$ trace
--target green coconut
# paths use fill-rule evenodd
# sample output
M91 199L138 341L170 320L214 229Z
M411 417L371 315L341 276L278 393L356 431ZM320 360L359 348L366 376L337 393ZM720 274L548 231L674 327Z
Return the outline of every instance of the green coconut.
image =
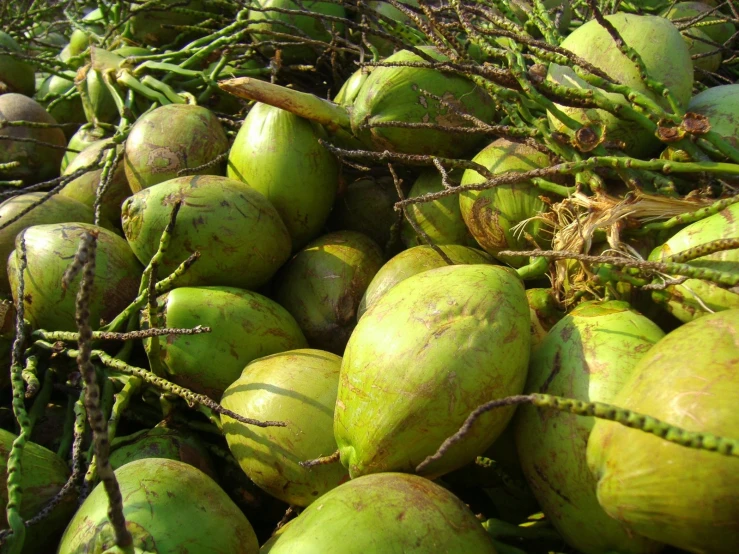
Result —
M464 77L427 67L401 67L379 66L372 71L358 92L350 113L352 131L360 140L373 149L380 151L387 150L410 154L427 154L442 157L464 157L482 141L481 135L465 133L453 133L443 130L373 126L389 122L428 123L450 127L470 127L470 122L457 114L453 109L426 95L427 92L439 97L457 110L474 116L484 121L492 121L495 111L494 102L485 90ZM408 50L402 50L385 59L386 63L425 63L424 59ZM418 48L435 61L448 61L445 57L432 47L422 46Z
M261 554L309 554L430 553L496 554L492 540L469 508L448 490L422 477L397 473L384 473L366 476L348 482L327 493L304 510Z
M341 364L339 356L321 350L301 349L261 358L248 364L239 378L228 387L221 400L222 406L237 413L262 420L278 420L287 422L287 427L250 427L223 415L223 431L231 451L248 477L261 488L271 495L293 506L307 506L327 492L349 479L342 465L336 463L307 468L301 467L300 462L317 458L337 450L333 432L333 417Z
M335 97L333 101L338 104L344 106L351 106L355 99L361 87L366 80L372 68L361 68L355 71L344 83Z
M165 294L158 301L158 326L173 328L192 328L200 325L211 328L211 332L197 335L175 335L162 339L144 339L144 345L152 365L162 367L172 381L218 400L226 388L237 379L246 365L257 358L307 346L306 340L294 319L286 310L275 302L255 292L229 287L182 287ZM142 315L142 327L147 328L151 325L149 314L145 311Z
M283 63L310 63L314 61L321 50L304 44L287 45L283 43L300 42L302 37L327 43L331 41L334 33L341 35L344 31L344 24L339 21L328 21L321 18L304 15L297 15L272 10L305 10L316 14L341 18L346 18L345 8L339 3L305 0L299 3L289 0L255 0L251 5L248 15L249 22L254 22L249 27L252 39L257 42L276 42L280 45L265 45L261 47L264 53L270 56L274 55L276 47L280 49ZM274 35L270 33L279 33L284 36Z
M683 447L652 435L611 422L597 421L593 427L587 449L587 462L596 480L598 501L606 512L634 532L689 552L704 554L727 554L736 552L739 534L739 458ZM709 315L688 323L671 332L648 352L631 372L631 377L612 401L617 406L651 416L693 432L709 433L732 438L739 436L739 413L736 408L739 395L739 310L733 309Z
M465 223L460 210L460 203L457 195L449 195L433 201L408 205L405 209L406 217L403 221L401 231L401 239L407 248L428 243L425 239L417 234L407 218L411 218L431 240L433 244L441 245L450 244L466 245L473 247L477 245ZM441 174L435 168L423 172L414 183L408 195L411 198L444 190ZM450 177L454 179L462 178L462 173L457 174L453 172Z
M127 528L133 537L133 549L140 554L199 553L226 554L257 554L259 550L257 539L251 524L224 491L205 473L183 462L159 458L138 460L124 465L115 472L123 500L123 511ZM67 528L57 550L58 554L102 554L117 551L114 533L108 519L108 498L101 482L84 501Z
M80 97L59 99L64 95L76 89L74 80L76 75L74 71L64 71L63 73L67 78L57 75L51 75L43 81L36 94L37 101L46 108L49 114L60 124L68 124L73 123L81 125L87 122ZM63 129L67 137L71 138L77 130L71 126Z
M688 47L677 28L668 20L658 16L617 13L605 17L619 33L626 43L638 53L646 66L650 78L666 85L674 96L679 106L686 107L691 95L693 79L693 67ZM642 80L637 66L620 51L608 32L593 18L571 33L560 45L606 73L615 81L645 95L665 109L670 109L666 99L650 91ZM592 108L576 108L557 105L560 110L583 125L604 126L606 141L623 142L625 154L635 157L648 157L659 150L661 142L638 123L617 117L603 110ZM572 68L556 64L550 64L547 79L566 88L590 89L594 88L578 77ZM571 134L573 132L549 112L549 123L555 131ZM611 101L621 106L628 106L628 102L621 94L601 92Z
M59 175L59 168L67 141L62 130L57 127L46 128L40 127L8 126L0 129L2 148L0 148L0 164L7 164L11 162L19 162L19 167L0 168L0 180L22 180L25 186L52 179ZM49 124L57 123L40 104L28 97L17 93L0 94L0 118L9 121L28 121ZM13 140L14 138L23 139L30 139L51 144L58 147L45 146L31 142L24 142Z
M160 276L164 277L196 251L200 253L199 259L178 280L179 286L212 285L233 286L248 289L259 287L265 284L290 256L291 248L290 236L277 211L264 196L240 182L219 176L193 176L173 179L145 189L129 197L122 206L122 220L124 233L135 255L146 264L156 252L161 235L169 220L175 202L182 201L171 241L159 267Z
M161 458L180 461L188 464L198 469L215 480L215 471L212 458L207 449L196 435L186 430L174 428L163 422L152 428L140 431L127 436L116 437L111 444L111 450L109 460L111 467L115 470L129 463L143 459Z
M94 34L102 37L105 33L104 20L103 15L100 9L96 8L85 15L81 20L70 36L69 43L60 54L60 60L68 64L69 58L81 55L92 43L91 35ZM76 65L72 64L75 69L82 63Z
M309 244L294 256L281 273L276 288L275 297L295 318L311 346L338 354L342 353L356 324L357 310L367 287L384 262L382 251L376 243L364 235L353 231L339 231L322 236Z
M20 507L20 515L25 521L37 515L62 488L68 479L70 472L65 462L54 453L35 443L26 441L21 457L21 477L22 501ZM66 496L38 526L27 528L22 554L38 554L42 552L52 552L62 532L75 511L77 502L74 493ZM7 472L7 465L12 446L17 436L0 428L0 472L5 476ZM6 512L8 500L7 482L4 477L0 481L0 529L4 530L9 528Z
M156 47L164 46L174 42L184 31L179 27L196 25L211 17L212 8L208 9L208 2L200 0L189 0L185 2L181 0L159 0L155 6L145 4L133 5L131 9L131 16L127 25L127 33L136 43ZM224 10L224 5L218 4L220 12ZM188 11L172 10L175 8L183 8Z
M688 111L702 115L707 117L712 130L720 135L734 147L739 149L739 83L731 85L722 85L709 88L692 98L688 106Z
M586 465L586 448L595 420L563 412L544 411L532 406L520 406L514 421L518 454L526 479L545 515L568 544L582 554L605 554L612 551L627 554L653 553L661 550L662 545L635 534L603 511L596 496L596 482ZM553 327L531 356L525 393L545 393L583 401L611 403L632 374L637 363L664 335L660 328L646 317L632 310L627 303L619 301L581 303Z
M125 146L125 158L123 164L131 190L135 192L177 177L180 171L201 166L210 162L228 151L228 140L222 126L215 115L205 108L196 105L184 104L170 104L155 109L139 118L132 127ZM188 173L203 175L222 175L224 163L220 162Z
M391 229L397 221L398 217L393 207L399 198L392 179L365 177L348 184L345 189L338 194L327 224L332 231L349 230L365 234L382 247L386 247L391 238Z
M725 17L715 12L715 5L703 2L688 1L690 2L679 2L669 6L661 15L681 26L690 21L707 12L713 12L713 15L707 15L700 18L699 22L684 30L692 33L696 30L700 29L711 40L720 44L725 44L733 37L736 31L735 25L731 21L727 21ZM730 41L726 46L731 46Z
M99 122L108 123L115 123L120 117L115 101L104 81L101 71L96 68L93 64L87 64L86 66L78 70L75 80L75 85L81 90L83 110L87 121L94 124ZM94 49L95 52L103 49Z
M32 65L19 59L7 54L0 54L0 95L8 93L17 93L29 96L33 95L36 87L35 80L35 71ZM0 49L21 54L24 52L15 40L11 36L0 30Z
M124 200L132 194L122 164L118 163L113 171L106 189L103 194L100 215L103 222L102 226L112 228L120 228L121 212L121 206ZM92 170L85 173L65 185L58 195L79 201L92 209L96 200L103 170L101 165L101 169ZM81 169L94 163L98 158L103 147L111 143L113 139L104 139L89 145L73 160L69 164L63 172L64 175L70 175ZM122 147L118 146L118 151L122 152Z
M7 262L9 256L15 248L16 237L22 230L35 225L70 222L93 223L94 215L91 209L78 201L57 194L52 196L42 204L0 230L0 260ZM0 204L0 225L3 225L46 195L44 192L35 192L12 197ZM11 291L6 271L0 277L0 293L7 294Z
M652 293L653 299L681 321L686 322L704 316L709 313L739 307L739 292L719 286L708 281L697 279L688 279L682 283L668 286L665 290L657 290ZM733 204L720 212L685 227L652 252L648 258L652 261L663 261L668 257L719 239L739 239L739 204ZM692 266L725 272L739 274L739 249L730 249L697 258L688 262Z
M536 288L526 289L526 295L529 303L531 322L532 346L532 351L541 343L555 324L562 319L565 314L558 304L552 289Z
M459 204L462 217L473 237L485 251L516 268L528 264L528 256L497 256L498 252L505 250L527 250L537 246L544 249L548 248L550 238L547 232L547 223L543 216L548 206L542 199L543 191L527 180L521 183L501 185L484 190L472 190L459 193ZM474 157L473 161L485 167L495 176L511 172L525 172L549 166L550 162L546 155L526 145L499 139L490 144ZM464 186L486 182L486 178L474 170L469 169L464 172L461 183Z
M456 432L473 409L488 401L521 393L525 383L530 351L529 310L522 282L512 270L495 265L457 265L429 270L408 278L391 289L363 315L350 339L343 358L334 425L334 431L343 464L353 478L370 473L393 471L413 472L426 457L435 453L445 439ZM505 408L484 414L468 434L442 457L425 468L422 474L432 479L458 468L472 461L493 443L512 417L514 408Z
M393 287L411 276L433 269L449 265L439 253L427 244L410 248L399 253L382 266L370 283L360 303L358 311L358 319ZM458 245L445 245L438 247L456 264L483 264L494 263L493 259L484 252L470 247Z
M96 127L88 123L78 129L70 139L67 146L68 150L64 154L60 167L62 174L66 168L77 156L81 152L88 146L105 138L112 136L111 133L102 127Z
M242 181L261 193L274 205L290 232L294 249L298 249L317 236L326 222L334 202L338 185L339 168L335 157L317 141L327 136L321 126L281 109L259 103L252 108L239 131L229 154L227 174L230 178Z
M81 280L80 273L71 281L67 290L62 288L62 278L77 251L80 241L85 234L92 231L98 232L94 280L89 304L91 328L96 329L105 323L109 322L137 296L142 269L125 240L111 231L86 223L58 223L30 227L16 237L16 248L8 259L8 276L14 300L18 305L18 289L20 273L20 241L25 240L27 267L23 274L25 286L24 302L26 318L35 329L66 331L78 331L75 319L76 294Z
M700 26L695 25L684 27L689 20L694 19L702 13L713 10L712 6L699 2L680 2L669 7L659 15L670 20L680 29L688 47L692 58L695 71L695 79L701 78L702 74L699 70L714 72L719 69L722 59L722 54L718 48L711 43L716 42L723 43L733 35L734 29L732 23L705 26L705 22L718 20L716 17L706 16L700 20ZM704 55L712 51L710 56Z

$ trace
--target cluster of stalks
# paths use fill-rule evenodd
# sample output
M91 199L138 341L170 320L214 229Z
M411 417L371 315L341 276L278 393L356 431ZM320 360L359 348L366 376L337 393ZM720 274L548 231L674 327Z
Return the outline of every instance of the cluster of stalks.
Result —
M92 36L91 51L62 63L53 34L68 35L80 25L89 2L24 0L0 5L1 27L26 49L24 55L0 49L0 53L32 62L37 70L67 78L64 72L92 61L114 98L120 118L114 122L91 121L113 133L113 140L92 163L71 174L29 186L17 181L0 182L0 200L37 190L47 194L12 220L0 221L0 230L41 205L84 172L103 168L94 220L99 223L100 201L121 158L115 147L124 143L138 115L137 99L145 98L149 109L171 103L206 103L219 92L219 81L241 77L261 78L330 99L357 68L386 66L371 38L378 38L419 55L425 61L417 65L467 77L490 94L497 106L495 121L483 121L440 98L434 98L468 122L465 128L426 123L391 122L384 125L445 130L452 141L458 132L524 143L550 156L550 166L526 172L495 175L469 160L341 147L326 140L322 144L341 160L346 177L369 173L393 176L400 198L395 210L404 218L408 206L474 190L530 181L560 200L551 205L552 249L500 254L532 256L532 265L518 270L524 276L550 279L564 304L586 297L608 298L619 293L613 283L625 282L642 289L663 287L685 277L705 279L725 287L739 286L739 274L697 268L686 262L705 254L739 247L738 240L723 240L661 263L643 261L628 241L706 217L739 200L739 151L717 133L690 122L667 88L644 72L647 88L670 101L669 111L560 47L562 8L546 9L540 0L533 0L529 17L523 21L504 0L420 0L417 8L387 0L408 19L404 24L379 14L365 0L329 0L344 6L348 18L316 15L303 7L283 11L319 19L332 38L327 42L309 38L298 30L260 31L259 41L250 36L250 10L264 10L250 0L204 0L203 5L215 9L200 13L199 24L176 27L178 48L163 45L119 62L95 57L98 48L106 52L126 43L119 36L136 10L188 12L187 2L98 0L106 33ZM120 548L130 548L131 537L125 527L120 493L106 456L122 416L133 399L141 394L168 416L184 403L202 413L217 430L221 413L249 425L285 425L277 421L260 422L224 409L216 402L167 381L160 368L143 369L129 364L134 340L182 333L206 333L209 329L162 329L155 320L147 331L137 331L138 311L148 305L153 318L157 296L177 286L178 279L198 258L192 255L171 275L159 280L156 269L167 247L177 213L176 207L155 256L144 272L136 301L98 332L90 330L88 304L94 271L96 235L87 235L69 269L67 283L78 273L82 276L77 295L77 333L29 330L19 301L11 370L14 414L20 432L8 460L8 529L0 537L18 553L27 529L39 524L64 497L73 493L83 499L98 479L103 482L110 501L110 517ZM58 454L72 460L70 481L41 513L27 522L21 518L21 454L54 389L68 392L67 421ZM632 158L596 131L567 117L556 105L599 108L637 123L645 133L677 136L670 146L688 154L690 161ZM682 444L737 456L736 440L667 432L661 424L600 406L594 409L533 396L505 401L604 417L670 437ZM621 9L642 13L639 1L577 0L571 4L573 25L595 18L603 23L629 58L643 69L643 63L602 17ZM407 199L398 169L413 170L424 166L435 167L443 177L444 190ZM739 79L739 50L714 43L724 60L718 72L702 74L695 90ZM565 88L545 79L548 64L570 65L595 90ZM299 43L317 52L314 62L283 64L282 49ZM454 168L478 171L486 181L466 187L448 178ZM217 114L233 137L250 104L237 114ZM549 130L547 111L559 117L572 131L572 138ZM725 0L717 8L730 7L726 18L739 26L739 1ZM607 239L609 251L590 256L594 236ZM434 45L447 59L438 63L418 47ZM619 93L629 100L626 107L615 103L604 92ZM678 23L684 29L705 24L699 17ZM67 97L85 96L84 88L76 86ZM581 265L574 276L567 261ZM565 295L562 291L566 279L573 284ZM468 426L486 409L472 415ZM84 439L91 429L93 441Z

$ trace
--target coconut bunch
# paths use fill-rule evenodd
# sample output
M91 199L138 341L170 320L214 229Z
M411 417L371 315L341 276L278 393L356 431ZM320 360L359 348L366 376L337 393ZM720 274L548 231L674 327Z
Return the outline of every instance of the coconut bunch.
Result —
M737 382L739 285L737 217L736 4L552 2L169 0L124 4L103 2L29 3L0 12L0 110L4 142L0 239L8 276L0 280L0 348L5 354L2 456L7 473L0 541L9 552L583 552L733 552L739 539Z

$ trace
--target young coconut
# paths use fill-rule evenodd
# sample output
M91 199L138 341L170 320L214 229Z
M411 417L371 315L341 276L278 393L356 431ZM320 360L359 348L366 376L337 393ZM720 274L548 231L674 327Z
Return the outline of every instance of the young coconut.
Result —
M221 88L240 97L270 104L322 124L332 133L332 140L356 147L356 141L349 140L348 132L368 149L413 154L426 154L444 157L464 157L481 142L482 137L472 133L455 133L453 127L471 127L470 120L460 116L456 112L464 112L485 121L492 121L495 111L494 101L484 89L465 77L436 68L434 64L448 62L447 58L431 46L421 46L417 48L432 61L406 50L401 50L386 59L387 63L400 65L375 67L361 86L351 106L335 104L312 95L249 78L234 79L220 82ZM392 122L438 125L447 129L393 127Z
M536 246L546 249L550 241L547 231L547 222L543 215L548 206L541 198L544 192L528 181L520 183L502 185L483 190L464 191L459 194L459 204L462 217L472 235L484 250L504 262L516 267L520 267L530 262L524 256L500 257L496 254L503 250L524 250ZM473 161L489 169L492 174L497 176L511 172L524 172L548 166L549 162L547 155L523 144L511 142L505 139L498 139L490 144L474 157ZM461 182L462 186L485 182L486 178L475 170L466 169Z
M419 129L377 126L389 122L429 123L450 127L470 127L470 122L457 114L455 110L472 115L486 121L492 120L495 110L494 103L486 91L465 77L435 69L421 56L406 50L400 50L383 61L388 64L419 64L426 67L379 66L374 68L360 89L350 111L351 130L364 144L374 150L388 150L410 154L427 154L442 157L463 157L483 140L481 135L463 133L450 135L447 131L424 128ZM420 50L434 62L444 62L449 60L431 46L420 46ZM442 98L442 102L427 94Z
M67 481L70 473L66 463L54 453L35 443L26 441L20 460L21 464L21 488L23 492L20 515L26 521L36 516L61 489ZM34 554L53 551L60 535L75 511L77 503L75 494L69 494L52 510L49 516L35 527L27 527L22 554ZM6 476L8 469L8 462L13 443L19 437L0 428L0 473ZM7 479L0 479L0 507L2 511L0 518L0 529L4 530L9 528L6 517L6 507L8 503Z
M124 35L131 39L138 44L157 47L169 46L182 35L182 27L196 25L209 18L214 10L208 7L211 3L206 0L159 0L154 4L129 4L131 17L128 19ZM227 4L219 4L218 11L223 11ZM185 10L171 9L177 7Z
M735 148L739 148L739 83L731 85L724 85L708 88L691 99L688 105L688 110L707 117L712 130L720 135Z
M42 82L36 94L36 99L59 124L75 123L81 126L87 122L80 97L66 98L60 98L71 91L75 90L75 71L64 71L62 75L51 75ZM66 137L71 138L77 130L72 125L63 129Z
M100 217L105 227L118 230L121 226L121 206L124 200L132 194L122 163L118 163L111 173L110 179L101 199ZM101 164L100 169L94 169L87 172L65 185L59 193L59 196L76 200L93 209L96 201L103 171ZM94 163L98 158L104 147L112 143L112 139L104 139L91 144L79 153L67 166L62 175L66 176ZM122 148L119 144L114 149L121 154ZM108 149L102 157L101 162L105 161Z
M73 199L56 194L12 223L0 229L0 260L7 263L8 257L15 248L16 237L23 230L36 225L71 222L93 223L94 215L91 208ZM0 225L4 224L15 217L21 212L44 197L47 193L41 192L33 192L12 197L0 204ZM8 294L11 290L6 270L0 274L0 293Z
M222 416L223 431L232 453L248 477L267 493L293 506L307 506L330 490L338 486L349 478L344 467L339 462L308 468L301 466L301 462L314 459L336 450L336 444L333 433L333 418L341 364L340 356L319 350L301 349L263 357L248 364L241 375L223 394L220 405L237 413L251 414L263 420L285 420L288 427L248 427L226 416Z
M380 246L385 248L391 239L391 230L399 218L393 207L399 198L392 179L365 177L349 183L343 190L339 192L327 223L328 228L332 231L348 230L362 233L372 239Z
M514 420L518 456L527 481L545 515L570 546L584 554L605 554L609 552L628 554L644 554L658 552L663 546L631 532L620 522L607 515L600 506L596 494L596 482L586 466L586 448L595 420L563 412L542 411L533 406L520 406ZM555 325L532 354L525 393L545 393L583 401L611 403L632 373L636 364L664 334L658 326L620 301L581 303Z
M60 167L61 172L63 174L67 166L88 146L96 142L112 136L111 132L102 127L96 127L89 123L80 127L69 140L68 149L64 154Z
M448 553L481 554L496 554L492 540L467 506L446 489L422 477L397 473L383 473L363 477L350 481L327 493L314 502L263 548L261 554L356 554L401 552L405 554Z
M351 336L343 358L334 424L334 430L342 462L353 478L372 473L395 471L413 472L426 457L432 455L446 438L457 431L472 410L491 399L520 394L524 387L530 351L529 309L522 282L512 269L492 265L456 265L429 270L408 278L391 289L364 314ZM468 435L454 446L439 460L428 464L422 475L433 479L471 462L496 440L513 415L513 407L486 413Z
M401 239L407 248L427 244L425 239L416 233L414 228L408 220L410 217L426 234L435 245L455 244L473 247L479 246L471 234L461 214L459 198L455 195L449 195L433 201L407 205L405 209L407 215L403 220L401 231ZM445 189L441 174L435 169L430 169L423 172L414 183L408 195L411 198L441 191ZM456 179L462 178L463 172L452 172L449 178Z
M76 253L81 239L88 233L94 231L98 233L94 279L89 305L91 327L95 329L110 321L136 298L143 269L124 239L110 231L87 223L60 223L29 227L17 236L15 249L8 259L7 271L14 301L18 304L21 257L19 250L21 241L25 241L27 265L23 274L25 287L25 317L35 329L62 331L77 331L76 316L76 295L82 275L78 274L65 289L62 285L63 276Z
M367 310L371 307L392 288L399 283L412 276L435 268L446 267L448 264L440 254L429 245L421 245L412 247L399 253L382 266L372 279L363 296L358 309L357 319L361 318ZM483 264L494 263L493 258L481 251L470 247L452 244L439 246L440 250L455 264Z
M351 106L370 72L372 68L366 67L357 70L346 80L333 100L337 104L344 106Z
M694 19L701 14L713 10L710 5L700 2L679 2L670 6L659 15L671 21L680 29L688 47L692 58L695 71L695 78L700 79L703 74L700 70L711 72L717 71L722 61L722 54L720 48L712 43L724 44L733 34L734 28L730 22L706 26L706 22L717 21L718 17L708 15L700 18L700 25L694 24L687 26L689 21ZM713 54L707 56L708 52Z
M221 285L250 289L264 285L290 256L291 246L289 233L275 208L263 195L240 182L223 177L208 175L176 178L145 189L129 197L122 206L122 218L123 230L132 250L143 263L147 263L156 252L161 235L169 221L176 201L182 202L168 249L159 266L159 276L165 277L196 251L200 253L199 259L180 277L179 286Z
M715 11L715 4L708 2L687 1L673 4L667 9L662 12L661 16L666 18L676 23L680 22L681 27L691 20L700 17L699 25L693 26L683 30L691 33L695 30L700 29L711 40L720 44L725 44L730 47L731 43L726 44L734 35L736 31L735 25L731 21L727 21L719 12ZM712 14L703 16L707 12L713 12Z
M326 222L334 202L338 186L339 168L335 157L317 141L327 135L320 125L294 115L290 112L257 102L246 117L236 137L228 157L227 174L229 178L240 180L261 193L274 205L289 230L294 250L300 248L318 235Z
M0 167L0 180L22 180L24 185L30 185L51 179L59 175L59 169L66 144L66 139L62 130L57 127L6 126L0 129L0 137L3 137L0 152L0 164L19 163L17 167ZM9 121L29 121L37 123L52 124L57 123L40 104L24 95L16 93L0 94L0 118ZM31 142L13 140L14 138L23 139L31 139L60 147L56 148Z
M312 63L317 57L317 47L300 42L302 38L329 43L334 33L343 34L344 24L340 21L325 20L319 16L329 16L337 18L346 18L345 8L339 3L308 0L297 2L290 0L255 0L248 14L248 20L256 22L249 27L252 40L258 43L268 43L259 47L268 56L273 56L276 49L280 49L283 63ZM290 13L283 10L306 11L315 14L315 16ZM280 45L269 44L275 42Z
M33 66L15 57L5 54L0 54L0 95L8 93L15 93L22 94L26 96L33 96L35 89L35 72ZM18 53L22 53L22 49L15 40L11 36L0 30L0 49Z
M692 553L730 554L736 552L739 534L739 458L681 446L614 422L598 420L594 425L587 448L587 463L596 481L598 501L608 515L621 522L632 532ZM614 405L650 416L687 430L734 438L739 436L739 412L736 408L739 389L739 310L733 309L709 315L683 325L658 342L637 364L630 377L612 401Z
M322 236L309 244L294 256L281 272L277 279L275 295L276 300L292 314L305 334L311 346L341 355L356 324L357 312L361 299L372 279L382 266L384 261L381 248L365 235L352 231L339 231Z
M157 325L175 328L211 327L211 332L198 335L173 335L165 339L157 337L143 340L152 367L161 367L173 382L214 399L220 398L226 388L237 379L246 365L256 359L273 354L307 346L307 342L294 318L279 304L255 292L229 287L179 287L158 298ZM151 327L151 318L147 308L141 315L141 328Z
M140 117L132 127L125 146L125 157L123 165L131 190L135 192L177 177L182 170L197 169L186 173L204 175L222 175L225 165L223 161L212 164L219 156L228 152L229 146L228 140L221 124L212 112L200 106L188 104L169 104L155 109Z
M688 279L682 283L668 286L665 290L655 290L652 294L652 299L681 321L687 322L713 312L739 307L739 292L718 285L702 279ZM672 256L678 255L682 252L721 239L739 239L739 204L735 203L720 212L693 223L682 229L659 247L653 250L649 257L650 261L666 261ZM693 259L688 262L692 266L736 274L739 280L739 249L729 249Z
M196 435L186 430L172 427L166 422L162 422L151 429L145 429L127 436L117 437L112 441L109 459L111 467L115 470L131 462L142 459L161 458L181 461L198 469L214 479L216 474L211 456L205 446Z
M693 67L689 50L679 31L670 21L657 16L616 13L605 17L617 30L627 45L638 53L646 66L649 78L665 85L681 107L686 106L692 91ZM615 81L645 95L665 109L670 109L666 99L649 90L643 80L638 67L621 52L609 33L596 19L591 19L571 33L560 45L604 72ZM660 141L636 122L621 118L601 109L558 106L561 111L583 125L603 126L605 130L605 141L622 142L627 155L641 158L648 157L657 152L660 146ZM572 67L550 64L547 79L567 88L595 89L576 75ZM556 131L570 134L574 131L560 121L553 113L549 112L548 116L551 127ZM621 94L607 93L595 88L617 106L625 106L629 103Z
M132 461L115 471L123 500L123 512L128 530L133 537L133 547L136 552L166 554L178 552L224 554L258 554L259 548L256 536L250 523L224 491L206 474L184 462L159 458ZM108 520L108 498L101 482L85 500L69 524L58 547L58 554L102 554L116 551L114 532Z

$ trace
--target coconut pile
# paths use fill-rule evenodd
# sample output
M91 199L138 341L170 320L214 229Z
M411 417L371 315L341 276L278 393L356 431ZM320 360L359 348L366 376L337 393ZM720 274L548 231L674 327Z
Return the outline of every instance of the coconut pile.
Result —
M0 259L0 500L0 551L12 554L658 554L734 554L739 538L739 0L134 0L20 0L0 5Z

